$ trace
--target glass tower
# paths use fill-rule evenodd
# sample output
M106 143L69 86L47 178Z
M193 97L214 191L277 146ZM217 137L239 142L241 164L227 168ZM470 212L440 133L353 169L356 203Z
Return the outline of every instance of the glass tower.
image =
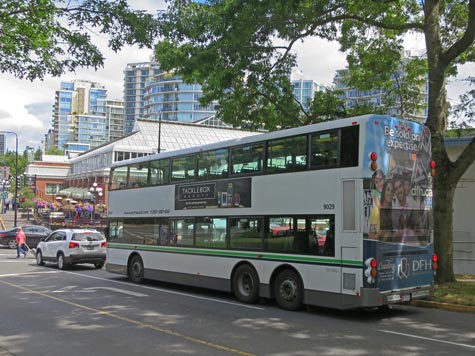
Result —
M186 122L196 122L209 117L215 115L214 103L207 106L203 106L199 103L199 99L203 94L201 86L197 84L187 84L182 81L181 77L173 75L169 73L162 72L149 79L146 83L145 88L145 97L144 117L148 119L156 121L160 120Z

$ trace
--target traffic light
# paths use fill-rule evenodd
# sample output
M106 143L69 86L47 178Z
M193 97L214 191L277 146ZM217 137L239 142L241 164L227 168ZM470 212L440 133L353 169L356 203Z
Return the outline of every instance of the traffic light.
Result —
M21 176L17 176L16 179L16 186L19 187L21 186Z
M367 281L370 285L371 284L375 283L377 274L377 261L375 258L371 257L372 258L368 258L365 262L365 266L366 268L364 272L365 277L367 277Z

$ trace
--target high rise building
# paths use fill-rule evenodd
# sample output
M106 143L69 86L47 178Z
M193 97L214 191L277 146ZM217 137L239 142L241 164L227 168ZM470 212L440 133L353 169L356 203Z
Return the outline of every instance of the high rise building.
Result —
M196 122L215 115L216 112L214 108L217 103L213 103L207 106L202 106L199 101L200 98L203 94L201 85L197 84L188 84L184 83L181 77L167 72L161 72L146 81L144 99L145 103L144 108L144 118L156 121L163 120L168 121L191 122Z
M108 136L107 141L112 141L121 138L124 134L124 101L117 99L107 99L106 102L106 118L108 130Z
M334 79L335 89L342 91L341 99L343 99L346 108L350 109L357 106L370 105L377 107L384 105L386 97L390 96L394 103L400 102L395 93L390 93L384 90L377 88L369 90L361 90L350 87L346 84L345 79L348 73L348 69L340 69L342 70L337 70ZM421 122L425 121L427 117L428 89L428 83L427 80L421 86L418 93L420 96L423 103L422 107L414 112L406 113L403 114L406 118ZM394 83L393 87L396 88L399 82L403 81L406 74L403 66L401 66L394 74L393 72L391 79ZM395 104L388 108L385 114L393 116L401 116L401 111L399 106ZM403 55L403 61L411 56L407 50Z
M5 134L0 134L0 155L3 155L5 152L6 143L5 138Z
M48 148L54 145L69 155L73 156L79 153L101 145L107 142L111 139L121 137L123 133L123 102L120 100L113 100L107 101L107 91L104 86L94 82L82 80L76 80L69 82L62 82L60 90L56 91L55 103L53 114L53 142L48 143ZM121 131L119 135L117 128Z
M124 103L125 111L124 134L132 133L133 128L136 120L144 117L145 105L144 97L145 93L145 85L146 81L162 71L161 71L157 62L151 61L149 62L135 63L127 64L127 65L124 71Z
M296 100L301 104L305 111L309 110L315 94L316 92L325 90L325 87L319 84L313 80L306 80L302 78L298 79L292 79L293 90Z

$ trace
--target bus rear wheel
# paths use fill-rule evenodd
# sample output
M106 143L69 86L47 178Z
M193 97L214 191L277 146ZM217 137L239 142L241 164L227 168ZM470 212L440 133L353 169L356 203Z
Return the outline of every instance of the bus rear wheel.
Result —
M236 271L233 278L232 285L235 296L239 301L246 303L253 303L257 302L259 295L259 279L257 274L253 267L246 265L241 265Z
M140 256L136 255L132 258L128 270L128 276L131 281L135 283L140 283L143 281L144 277L144 267L143 262Z
M277 303L282 309L295 311L301 309L303 305L303 284L298 274L292 270L285 270L279 273L275 281L274 288L274 295Z

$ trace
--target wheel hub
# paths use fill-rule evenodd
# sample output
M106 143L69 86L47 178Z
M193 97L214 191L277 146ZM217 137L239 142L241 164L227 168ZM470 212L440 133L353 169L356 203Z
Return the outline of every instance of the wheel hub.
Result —
M282 282L280 289L280 293L281 297L287 301L292 301L296 297L298 292L297 285L294 280L286 280Z

